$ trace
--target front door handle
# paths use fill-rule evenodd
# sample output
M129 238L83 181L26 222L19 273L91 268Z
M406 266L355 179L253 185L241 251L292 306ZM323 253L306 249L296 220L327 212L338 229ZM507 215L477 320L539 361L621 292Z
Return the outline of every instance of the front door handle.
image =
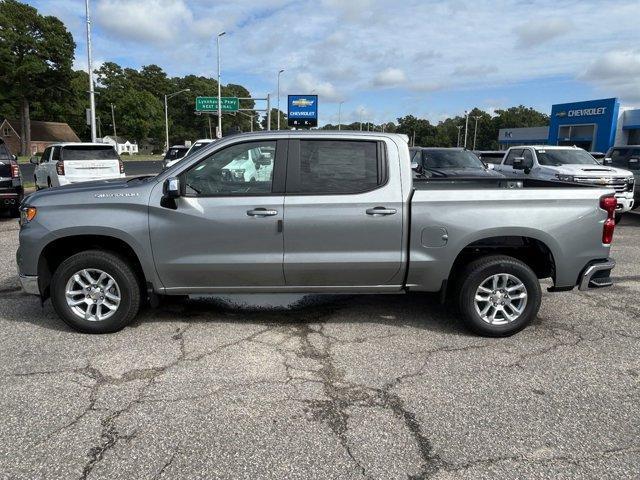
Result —
M260 217L273 216L277 215L279 211L272 209L258 208L254 208L256 209L249 210L246 212L248 216Z
M388 208L382 206L378 206L376 207L367 209L366 214L374 216L381 215L379 216L388 215L392 215L398 212L397 211L396 209Z

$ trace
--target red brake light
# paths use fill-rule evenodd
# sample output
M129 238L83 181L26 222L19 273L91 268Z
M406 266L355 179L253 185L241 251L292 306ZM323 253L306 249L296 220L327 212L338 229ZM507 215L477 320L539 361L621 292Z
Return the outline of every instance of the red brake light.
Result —
M125 170L124 169L124 164L122 160L120 158L119 161L119 168L120 174L124 174Z
M611 244L615 228L615 212L617 205L617 199L613 196L604 196L600 198L600 207L608 213L607 218L605 221L603 226L602 241L603 244Z
M615 220L612 218L607 218L604 224L602 236L602 244L610 244L612 243L615 226Z
M600 198L600 206L603 210L607 211L609 218L613 218L617 204L617 199L613 196L604 196Z
M56 161L56 171L58 175L63 176L65 175L64 164L62 161L58 161L57 163Z
M11 165L11 170L12 178L19 178L20 176L19 164L13 163Z

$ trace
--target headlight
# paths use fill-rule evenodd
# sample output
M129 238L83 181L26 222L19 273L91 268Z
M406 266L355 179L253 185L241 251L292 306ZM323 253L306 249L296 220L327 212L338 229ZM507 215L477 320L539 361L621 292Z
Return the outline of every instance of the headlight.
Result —
M37 214L37 208L29 206L22 206L20 209L20 224L23 225L27 224L35 218Z
M238 170L233 170L232 173L235 178L243 178L245 173L245 170L243 169L236 169Z
M566 175L556 174L556 178L560 181L567 182L573 182L575 181L574 176L570 175Z

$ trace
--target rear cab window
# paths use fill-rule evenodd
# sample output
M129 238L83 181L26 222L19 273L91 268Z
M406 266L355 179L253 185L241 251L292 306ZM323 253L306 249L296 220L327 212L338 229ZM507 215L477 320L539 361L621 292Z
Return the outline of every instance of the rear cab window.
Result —
M119 160L119 157L115 150L112 146L88 146L72 145L70 146L64 146L62 149L61 159L64 161L71 160Z
M385 184L387 180L387 169L385 152L383 142L371 140L305 139L291 141L289 163L287 175L287 193L314 195L333 195L362 193L373 190Z

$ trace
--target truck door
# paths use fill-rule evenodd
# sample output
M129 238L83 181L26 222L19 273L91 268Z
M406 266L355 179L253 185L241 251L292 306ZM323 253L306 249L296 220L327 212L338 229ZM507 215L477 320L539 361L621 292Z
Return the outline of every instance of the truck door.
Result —
M283 216L284 186L287 140L238 142L217 150L180 173L179 178L185 194L175 200L175 206L162 201L162 184L158 184L151 194L149 209L149 226L153 255L158 274L165 287L176 292L212 291L229 287L280 287L284 285L283 266L283 237L281 229ZM275 161L258 166L263 175L258 179L248 179L243 172L234 171L232 175L223 168L231 163L241 164L248 159L251 148L258 148Z
M296 139L290 141L285 203L284 234L284 273L287 286L350 287L401 284L403 224L403 200L399 174L399 161L395 144L391 143L393 158L387 155L387 145L383 141L355 139L329 139L325 138Z

